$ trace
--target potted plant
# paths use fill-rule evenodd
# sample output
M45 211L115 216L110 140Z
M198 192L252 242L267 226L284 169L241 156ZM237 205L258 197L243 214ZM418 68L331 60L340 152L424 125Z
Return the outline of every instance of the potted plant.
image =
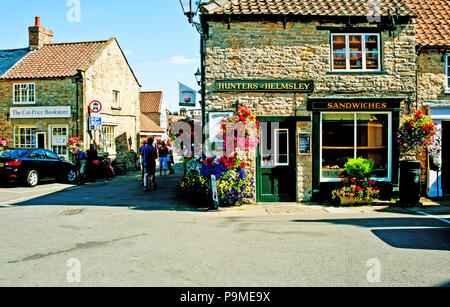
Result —
M434 144L434 139L437 132L437 124L432 121L430 117L426 116L420 109L417 113L414 109L414 114L405 119L399 129L397 135L397 141L399 145L402 156L400 163L400 202L405 205L414 205L420 202L420 180L421 176L420 165L420 156L430 147Z
M371 159L358 158L354 159L349 159L345 166L345 172L340 176L343 187L332 191L332 198L335 199L339 198L341 205L358 205L371 203L379 197L380 190L376 187L376 183L372 178L374 167L374 163Z

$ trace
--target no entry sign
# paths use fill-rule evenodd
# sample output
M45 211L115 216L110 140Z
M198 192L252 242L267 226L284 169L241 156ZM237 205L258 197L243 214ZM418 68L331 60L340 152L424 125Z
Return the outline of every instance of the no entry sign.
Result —
M89 110L93 113L99 113L102 109L102 105L99 101L96 100L92 101L89 105Z

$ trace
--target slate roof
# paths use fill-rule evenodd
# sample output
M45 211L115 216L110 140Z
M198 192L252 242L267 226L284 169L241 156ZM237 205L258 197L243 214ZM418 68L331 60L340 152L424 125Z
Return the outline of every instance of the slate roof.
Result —
M162 101L162 95L163 95L162 91L147 91L145 92L141 92L140 95L140 100L141 112L145 114L146 113L159 113L160 105Z
M22 48L22 49L0 50L0 77L5 73L19 61L26 55L30 52L30 48Z
M376 15L387 16L389 9L392 15L398 10L398 14L402 16L414 16L414 13L400 0L213 0L208 3L203 5L201 9L202 13L208 15L219 14L217 15L228 14L244 15L253 14L287 14L311 16L372 16ZM373 14L378 11L381 14Z
M109 41L95 41L93 42L57 43L48 44L39 49L30 52L16 65L0 78L3 79L34 79L43 78L66 77L75 76L78 70L85 70L101 49Z
M450 0L403 0L415 13L417 15L416 22L416 43L420 46L450 46Z

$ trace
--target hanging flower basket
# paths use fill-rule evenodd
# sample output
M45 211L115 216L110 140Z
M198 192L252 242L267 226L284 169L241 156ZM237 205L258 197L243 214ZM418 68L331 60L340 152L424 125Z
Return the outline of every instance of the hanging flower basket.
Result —
M79 146L83 146L83 143L80 137L72 137L74 138L70 138L68 143L67 144L67 145L69 152L74 153L76 148Z
M418 112L414 111L415 114L406 118L400 127L397 134L397 141L400 147L401 153L405 156L413 156L417 160L419 160L421 154L435 143L434 139L437 132L437 123L432 122L431 118L423 114L423 111L419 110Z
M222 121L222 127L224 135L224 143L227 153L232 153L237 149L244 150L248 152L254 149L258 146L260 140L259 135L259 122L254 114L245 107L239 106L236 114ZM227 129L233 129L233 133L232 136L228 136ZM231 137L233 139L228 139Z
M4 152L8 147L8 143L6 139L0 138L0 153Z

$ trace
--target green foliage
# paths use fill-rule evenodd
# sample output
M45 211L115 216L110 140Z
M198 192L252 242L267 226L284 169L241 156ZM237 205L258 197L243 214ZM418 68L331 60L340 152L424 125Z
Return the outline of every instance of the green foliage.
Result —
M348 160L345 166L346 171L349 176L359 180L372 177L374 169L374 163L372 160L359 157L359 158L354 159L354 158Z

